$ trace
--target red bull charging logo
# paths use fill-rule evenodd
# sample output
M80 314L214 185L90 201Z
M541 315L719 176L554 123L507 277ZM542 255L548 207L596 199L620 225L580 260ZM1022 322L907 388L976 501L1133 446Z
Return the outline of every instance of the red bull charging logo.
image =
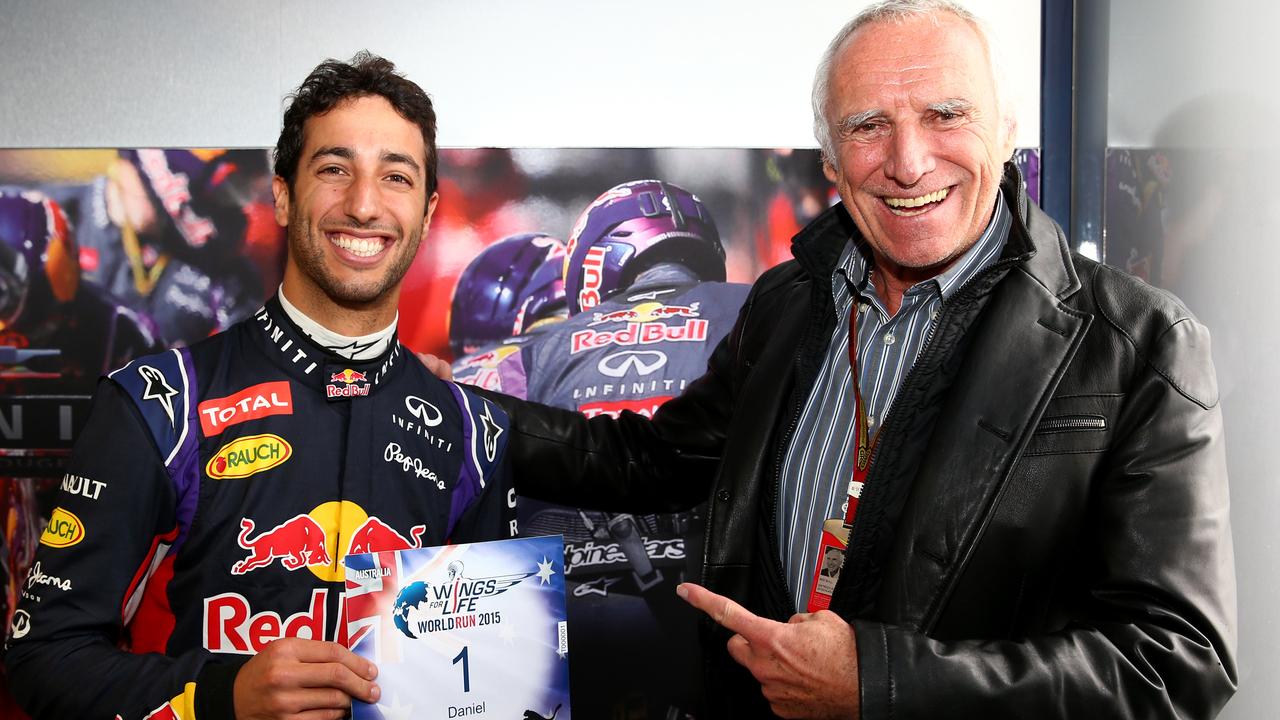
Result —
M249 553L231 567L231 574L240 575L272 566L278 561L283 568L290 571L306 568L322 580L337 582L346 579L342 559L345 555L421 548L426 525L412 525L407 538L377 516L370 516L358 505L349 501L333 501L318 506L307 513L301 513L269 529L258 531L255 522L247 517L241 520L237 544Z
M340 372L332 373L330 380L326 386L326 397L331 398L347 398L363 396L368 396L370 389L366 373L347 368Z

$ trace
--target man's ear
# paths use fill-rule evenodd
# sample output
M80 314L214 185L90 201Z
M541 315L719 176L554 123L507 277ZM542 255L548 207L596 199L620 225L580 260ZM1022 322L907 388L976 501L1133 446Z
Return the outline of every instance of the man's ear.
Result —
M1002 120L1002 126L1004 131L1004 135L1002 139L1001 156L1006 160L1011 159L1016 148L1017 126L1017 117L1011 110L1005 116Z
M838 173L833 164L832 160L823 153L822 163L824 176L832 183L838 183Z
M274 216L278 225L282 227L287 227L289 222L290 196L288 184L281 176L277 175L272 178L272 189L274 200Z
M427 199L426 209L423 221L422 230L422 237L425 238L429 229L432 217L437 205L439 197L439 192L433 192Z

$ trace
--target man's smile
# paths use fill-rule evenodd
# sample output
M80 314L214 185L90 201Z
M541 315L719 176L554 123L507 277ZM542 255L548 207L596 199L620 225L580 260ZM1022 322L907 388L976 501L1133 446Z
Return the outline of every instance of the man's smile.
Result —
M372 234L362 233L357 234L349 231L329 231L324 234L332 244L349 254L362 259L369 259L379 255L394 242L393 238L387 235L379 233Z
M885 197L881 198L892 214L902 217L910 217L925 213L942 203L949 195L951 187L946 187L936 191L916 197Z

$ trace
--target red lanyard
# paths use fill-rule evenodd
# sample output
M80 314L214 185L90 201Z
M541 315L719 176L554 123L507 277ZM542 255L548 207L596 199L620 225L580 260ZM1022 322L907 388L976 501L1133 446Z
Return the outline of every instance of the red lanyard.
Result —
M869 423L862 395L860 391L860 375L857 357L858 338L857 331L857 317L860 311L861 305L855 295L853 306L850 310L849 331L849 357L852 376L851 378L856 406L855 415L855 432L856 452L854 460L852 477L848 489L848 501L844 522L846 528L851 527L856 513L859 500L868 472L870 459L875 443L875 438L869 437Z

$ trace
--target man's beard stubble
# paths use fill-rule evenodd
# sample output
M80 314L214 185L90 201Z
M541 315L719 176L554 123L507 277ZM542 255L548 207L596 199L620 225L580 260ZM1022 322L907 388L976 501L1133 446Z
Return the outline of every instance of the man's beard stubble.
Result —
M323 232L313 232L310 223L304 218L295 216L290 218L288 233L289 252L300 271L334 302L343 306L366 306L375 303L398 286L403 279L416 256L422 233L420 228L410 230L407 235L402 232L393 232L398 238L387 252L396 252L396 245L407 244L406 248L390 261L381 278L358 283L344 283L336 279L330 272L325 262L324 247L329 241ZM330 231L373 229L377 226L347 225ZM377 227L381 231L389 228Z

